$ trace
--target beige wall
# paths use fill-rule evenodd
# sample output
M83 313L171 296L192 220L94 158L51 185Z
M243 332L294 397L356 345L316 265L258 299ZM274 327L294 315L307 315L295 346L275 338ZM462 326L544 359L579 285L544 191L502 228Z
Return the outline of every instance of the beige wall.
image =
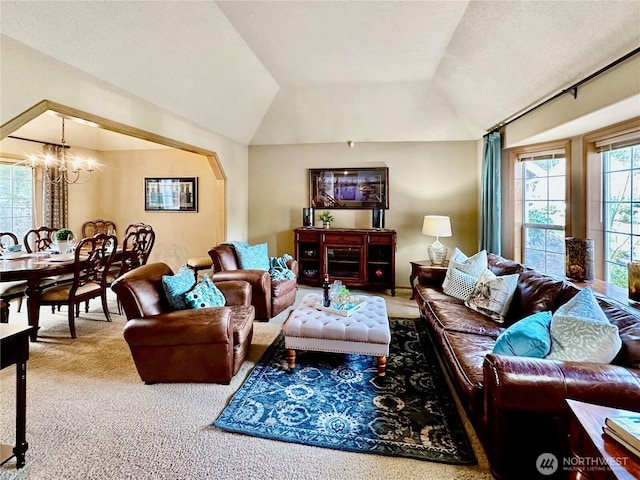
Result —
M142 99L134 96L53 58L36 51L3 35L0 44L0 54L3 65L12 67L0 69L0 82L2 89L0 100L0 124L4 124L45 99L168 138L217 153L227 178L226 198L227 202L227 233L229 238L246 239L248 234L247 224L248 150L246 146L215 133L191 124L180 117Z
M427 214L440 214L451 216L453 237L440 239L451 250L456 246L468 253L476 253L478 242L478 172L477 142L415 142L393 143L358 143L352 150L344 143L336 144L287 145L283 146L250 146L249 151L249 238L251 243L268 242L270 255L293 254L293 229L302 225L302 208L309 205L308 168L389 167L390 208L386 213L386 227L398 231L398 247L396 261L396 281L398 286L409 287L409 261L426 259L426 245L435 239L421 235L422 218ZM331 210L335 218L334 226L349 228L371 228L371 210ZM320 223L316 211L316 226Z
M163 261L175 270L190 257L207 255L208 249L220 240L213 228L218 214L215 202L217 192L213 174L206 157L186 152L169 149L150 150L102 152L102 160L105 166L95 187L98 191L99 202L93 209L98 218L114 219L118 227L118 237L121 242L126 225L138 222L142 222L152 225L156 234L156 242L149 261ZM144 177L198 177L199 205L198 212L158 212L144 211Z

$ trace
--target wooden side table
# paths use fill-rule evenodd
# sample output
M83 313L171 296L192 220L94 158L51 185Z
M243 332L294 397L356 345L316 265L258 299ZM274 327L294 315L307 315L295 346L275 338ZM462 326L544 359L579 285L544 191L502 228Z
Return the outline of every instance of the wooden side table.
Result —
M603 434L602 428L605 424L605 417L623 416L634 412L566 399L571 412L570 443L572 456L570 468L570 478L574 480L632 480L640 478L640 460L614 440Z
M16 438L14 447L7 445L0 445L0 464L4 463L15 455L18 469L25 465L25 454L28 448L25 436L26 428L26 364L29 357L29 335L33 327L0 323L0 330L1 369L16 363Z
M423 272L431 270L446 270L448 267L448 260L442 265L433 265L430 260L420 260L418 261L410 261L411 267L411 273L409 278L410 282L411 291L411 295L410 299L414 299L415 293L414 280Z

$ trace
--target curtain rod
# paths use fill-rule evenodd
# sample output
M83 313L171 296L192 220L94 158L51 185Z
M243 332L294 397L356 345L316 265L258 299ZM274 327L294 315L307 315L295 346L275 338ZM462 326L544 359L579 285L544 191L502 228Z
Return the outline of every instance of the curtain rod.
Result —
M640 53L640 46L630 52L607 65L583 79L575 83L568 88L561 91L549 98L529 108L522 112L495 125L486 132L490 134L532 112L558 98L568 93L572 94L574 99L576 99L578 94L578 87L607 71L634 56Z

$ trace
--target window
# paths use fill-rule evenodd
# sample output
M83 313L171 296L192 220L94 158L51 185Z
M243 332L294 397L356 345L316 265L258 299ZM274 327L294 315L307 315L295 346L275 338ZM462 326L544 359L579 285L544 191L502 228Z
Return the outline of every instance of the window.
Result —
M29 229L31 229L34 216L33 199L33 182L31 169L29 166L15 165L11 163L0 162L0 231L6 231L14 233L18 238L20 242Z
M549 274L564 275L565 267L565 224L566 206L565 202L566 190L566 159L564 151L555 151L518 156L519 163L516 167L516 186L520 192L521 216L521 255L523 263L539 271Z
M602 162L604 238L604 270L606 282L626 289L628 285L628 263L640 261L640 137L632 141L612 143L604 142L596 144L600 151Z

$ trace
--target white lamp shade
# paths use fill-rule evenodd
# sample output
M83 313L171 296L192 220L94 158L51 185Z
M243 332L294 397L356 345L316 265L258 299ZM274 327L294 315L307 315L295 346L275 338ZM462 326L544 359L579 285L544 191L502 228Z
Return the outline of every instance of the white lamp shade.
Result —
M448 237L452 236L450 220L449 216L427 215L424 218L422 230L422 234L427 236L442 237Z

